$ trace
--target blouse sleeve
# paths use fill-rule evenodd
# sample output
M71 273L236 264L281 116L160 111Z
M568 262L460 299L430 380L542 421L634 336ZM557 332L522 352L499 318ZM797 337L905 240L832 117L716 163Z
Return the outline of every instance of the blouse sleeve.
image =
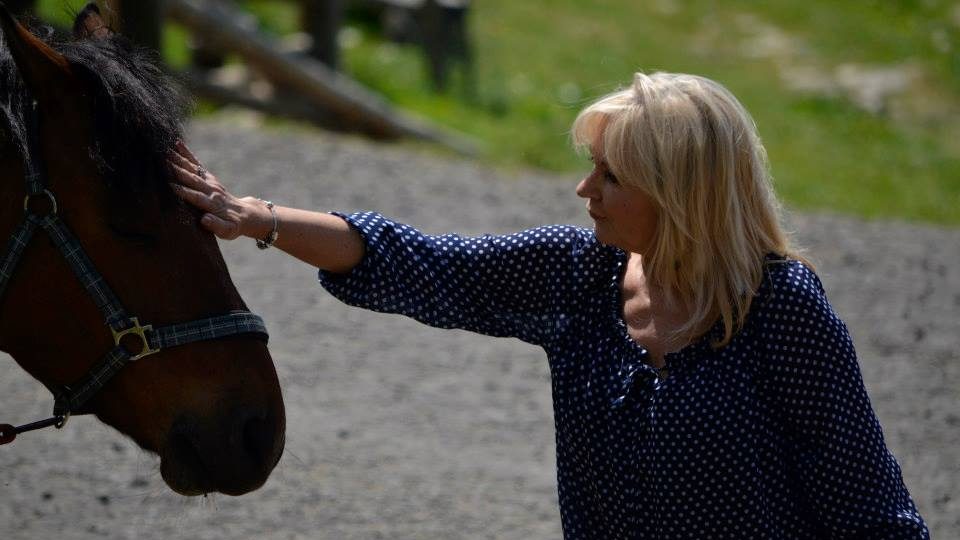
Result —
M566 324L577 287L588 287L592 276L598 275L602 257L597 252L602 251L591 231L571 226L545 226L503 236L489 235L466 237L453 234L430 236L408 226L391 221L376 213L360 213L349 215L333 213L343 218L362 235L366 248L364 260L348 274L334 274L320 270L319 281L333 295L347 304L381 312L403 314L429 325L442 328L459 328L497 337L515 337L533 344L544 345Z
M903 482L900 466L885 444L881 427L869 400L851 338L845 325L838 317L827 300L820 279L802 264L793 262L780 269L786 279L778 280L771 299L773 308L764 322L769 335L776 336L766 342L766 379L796 449L795 459L805 504L813 513L812 517L823 527L823 538L929 539L929 532Z

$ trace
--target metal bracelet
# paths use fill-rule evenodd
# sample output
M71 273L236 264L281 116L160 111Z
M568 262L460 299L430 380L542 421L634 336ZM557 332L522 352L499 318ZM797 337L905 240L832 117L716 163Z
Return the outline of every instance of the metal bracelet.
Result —
M273 203L267 200L257 199L265 204L269 210L270 210L273 222L273 226L271 231L265 238L256 240L256 244L259 249L263 250L267 249L273 245L277 238L279 233L279 219Z

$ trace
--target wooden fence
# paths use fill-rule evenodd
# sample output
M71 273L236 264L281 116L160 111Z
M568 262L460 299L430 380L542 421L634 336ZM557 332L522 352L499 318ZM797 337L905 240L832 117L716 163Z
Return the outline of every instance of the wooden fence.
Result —
M111 26L139 44L159 50L162 46L162 24L168 18L187 28L202 45L194 52L200 68L216 65L219 57L229 54L240 56L249 68L267 80L275 89L266 95L223 83L214 72L205 69L192 69L179 73L196 94L217 102L238 104L273 114L313 122L325 127L360 132L378 139L414 138L440 144L462 154L473 155L478 152L478 144L469 138L397 110L376 94L337 70L338 60L337 37L347 0L301 0L305 30L312 37L310 49L297 53L284 52L277 41L249 24L250 18L232 2L224 0L98 0L101 12ZM452 55L470 59L465 40L456 37L457 32L430 30L433 34L421 40L430 61L434 83L440 89L446 84L446 72ZM451 13L466 9L466 0L351 0L382 9L406 9L438 24L447 24L436 14L449 7ZM11 10L22 12L33 8L34 0L4 0Z

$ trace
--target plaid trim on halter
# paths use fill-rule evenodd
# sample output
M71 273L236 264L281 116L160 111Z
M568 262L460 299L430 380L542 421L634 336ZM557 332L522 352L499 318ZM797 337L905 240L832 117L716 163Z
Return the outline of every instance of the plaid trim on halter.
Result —
M74 383L69 387L64 387L60 393L55 396L54 415L60 415L72 413L76 411L97 392L119 371L129 363L130 355L123 347L119 346L110 351L79 380Z
M40 223L68 262L74 273L93 299L97 306L103 314L108 325L115 328L128 318L127 314L110 288L104 281L102 276L95 268L78 241L57 215L46 215Z
M9 240L5 252L6 254L0 266L0 299L2 299L5 289L19 261L26 246L32 237L39 221L35 216L28 215L21 224L19 228Z
M238 334L262 334L265 338L268 334L262 318L252 313L234 313L215 317L153 329L147 333L147 339L151 348L158 349L171 347Z
M147 340L151 349L162 349L207 340L239 334L261 334L265 339L268 334L262 318L252 313L233 313L226 315L158 328L147 332ZM119 345L110 351L82 378L69 387L65 387L56 397L54 411L54 415L69 413L77 410L109 381L115 374L132 361L132 354Z

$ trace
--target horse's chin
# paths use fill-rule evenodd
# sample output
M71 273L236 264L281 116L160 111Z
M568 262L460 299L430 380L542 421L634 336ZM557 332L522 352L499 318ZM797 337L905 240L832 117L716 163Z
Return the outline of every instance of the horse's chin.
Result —
M247 485L242 487L234 486L219 486L206 475L202 467L197 467L193 464L186 464L174 459L161 458L161 475L164 481L171 490L182 496L193 496L206 495L212 493L220 493L232 496L239 496L258 489L262 484Z
M186 460L182 457L185 453L181 452L175 457L172 452L164 452L161 456L161 475L164 481L171 490L183 496L193 496L204 495L211 492L217 491L210 480L205 477L203 465L198 454L194 452L192 457L188 452Z
M209 494L211 492L205 489L188 486L185 484L178 484L179 479L169 478L163 473L163 478L170 489L176 493L183 496L191 497Z

